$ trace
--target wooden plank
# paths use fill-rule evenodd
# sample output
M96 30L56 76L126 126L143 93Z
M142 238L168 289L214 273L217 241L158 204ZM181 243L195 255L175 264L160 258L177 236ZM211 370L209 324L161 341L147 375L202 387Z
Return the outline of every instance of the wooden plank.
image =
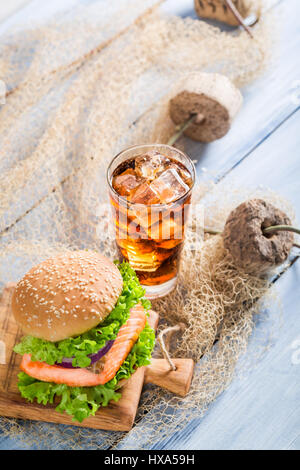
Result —
M285 125L293 127L288 136L275 132L276 143L267 138L268 147L258 145L280 125L281 121L291 115L298 106L290 86L297 77L298 66L294 68L293 63L299 59L297 49L294 44L300 42L296 24L290 14L284 25L285 31L281 47L281 55L275 68L261 80L257 90L257 82L244 93L245 99L245 104L242 112L235 123L230 133L221 141L205 146L189 143L188 152L193 158L198 157L200 166L204 166L215 175L216 179L220 178L232 167L236 165L237 172L232 172L233 178L242 185L248 186L251 182L259 184L266 183L293 201L299 208L299 199L298 192L293 192L299 184L299 170L295 156L299 151L299 141L296 137L297 117ZM196 423L190 424L184 432L176 435L166 443L154 443L152 447L156 449L200 448L206 430ZM209 441L214 442L214 448L228 448L225 446L221 447L214 437L215 427L212 420L209 435L201 448L210 448ZM218 408L219 419L225 426L226 420L222 412L222 397L216 402L221 404ZM125 450L130 444L130 435L117 447ZM289 5L292 11L299 10L300 5L290 1ZM256 145L260 155L255 159L255 153L248 155ZM247 426L247 402L244 415L244 426ZM245 163L249 162L246 169L243 164L237 165L247 155ZM278 78L289 69L286 79ZM289 44L289 54L286 53L286 44ZM290 433L295 432L295 427L291 426ZM143 435L143 427L144 421L141 425L141 435ZM235 403L231 396L230 404ZM280 442L280 434L276 437ZM228 438L227 446L231 444ZM283 134L286 126L283 125ZM266 113L269 117L266 121ZM285 67L288 62L289 66Z
M256 82L255 87L249 87L249 91L245 89L246 97L244 109L247 107L247 113L243 110L233 126L239 126L234 134L230 133L222 140L206 146L189 142L188 150L192 158L199 158L199 151L205 154L201 158L201 165L205 165L209 169L213 168L214 173L219 177L230 168L230 161L234 165L249 149L249 142L259 142L266 131L264 126L257 127L257 120L251 118L249 109L249 100L254 106L253 112L259 112L259 116L269 128L268 132L273 129L288 115L296 108L294 103L285 103L278 113L277 104L281 97L277 94L286 88L288 80L292 80L296 73L298 62L294 60L292 70L285 74L277 62L273 71L267 74L261 82ZM131 110L128 114L128 127L140 115L144 113L157 99L169 91L171 78L167 79L156 68L147 70L133 86L133 93L142 99L134 101L136 106L132 105ZM52 178L46 184L42 177L45 168L42 167L36 171L35 181L25 186L11 211L2 218L2 228L9 226L46 195L53 187L55 183ZM264 90L271 82L274 89L271 98L267 97ZM57 179L62 180L70 173L70 169L66 169ZM261 109L257 109L257 103L254 99L257 94L261 100ZM240 138L246 127L244 119L247 119L247 134L244 139ZM232 145L233 135L235 135L235 154L232 156ZM286 32L292 36L294 30L288 24ZM163 5L170 10L174 3L169 1ZM49 155L48 164L55 156ZM115 153L122 148L116 145ZM119 145L123 146L127 144L122 140ZM295 43L295 52L300 44ZM219 167L226 161L226 165ZM243 112L244 118L240 119ZM222 158L219 157L222 150ZM272 72L276 77L275 81ZM147 89L148 93L143 92Z
M5 5L1 4L0 18L0 22L2 22L7 19L10 15L12 15L20 9L30 2L30 0L12 0L8 3L5 3Z
M265 84L264 93L260 92L260 98L263 97L264 99L264 94L268 89L268 95L270 95L267 100L264 101L265 105L269 104L269 114L270 116L273 110L275 116L279 117L283 108L288 111L284 116L289 115L290 112L293 112L294 108L289 106L289 94L287 93L281 94L281 100L278 102L275 95L274 99L274 103L271 103L272 93L272 80L269 87L265 86L269 83L266 80ZM201 160L200 165L203 166L209 167L209 165L205 163L205 156L209 160L211 160L211 164L210 168L213 170L215 168L215 164L218 169L218 163L215 158L214 164L211 159L213 157L212 150L209 158L207 152L208 149L205 149L201 146L195 146L195 150L194 154L191 149L191 155L199 156L199 153L203 154L200 156ZM246 142L247 144L246 151L246 155L250 151L253 146L259 144L260 140L256 138L256 143L253 143L250 138L249 140L246 135L254 135L250 134L245 135L241 134ZM254 121L255 126L259 127L254 119L255 115L252 107L251 119L245 119L245 123L248 130L250 120L250 127L252 126ZM284 69L281 78L283 78L283 89L285 84L289 83L290 77L289 73L291 69L290 66L283 77ZM278 127L280 120L278 120L276 125L276 122L271 122L272 125L266 127L265 131L271 132ZM219 151L216 155L216 158L220 159L220 165L223 161L223 146L219 146ZM291 49L288 49L293 51L293 55L296 51L296 49L294 46L294 41L291 34L291 36L286 36L287 40L290 38L292 40L285 43L291 43ZM259 112L260 116L264 111L265 112L263 104L260 100L259 107ZM253 94L251 95L253 99L253 103L255 103L255 90L253 87ZM228 154L231 149L232 152L232 147L230 150L230 141L228 141L227 150ZM291 27L291 23L288 23L287 28ZM298 55L295 58L295 63L297 63ZM182 448L180 444L180 440L177 447ZM241 158L236 159L237 162L241 160ZM294 21L292 17L295 15L290 15L292 20ZM288 54L286 54L286 61L288 58ZM236 140L232 145L232 146L236 144ZM233 127L232 133L235 132ZM229 133L228 137L233 134ZM288 104L288 108L284 107ZM201 148L201 152L197 151ZM293 441L297 443L297 439ZM292 80L294 76L292 73ZM240 156L243 155L241 151ZM273 106L277 103L277 106ZM190 427L194 427L194 424ZM247 100L247 105L249 104ZM223 407L220 407L219 409L219 410ZM202 435L202 430L200 431ZM295 11L295 8L292 10ZM263 133L260 135L263 136ZM280 172L280 168L278 171Z
M190 141L187 146L187 150L190 156L198 161L198 167L204 167L217 180L221 178L252 151L285 120L299 107L299 79L300 57L299 51L300 43L299 27L295 19L300 13L300 3L296 0L288 0L274 7L274 12L280 14L281 19L279 40L274 45L272 63L264 73L262 77L243 89L244 104L231 129L225 137L208 145L204 145Z
M293 447L299 444L300 411L299 392L300 381L299 366L290 361L294 351L292 345L299 339L300 323L298 308L300 300L299 284L300 266L299 262L275 284L283 304L284 326L276 343L244 382L234 382L210 408L204 419L193 422L181 433L176 434L166 442L154 444L153 448L166 449L175 449L179 447L185 449L277 449ZM279 128L272 136L268 138L250 155L231 171L224 181L225 185L234 184L250 187L267 186L277 191L293 203L299 218L300 214L299 193L300 169L300 162L298 158L300 145L300 136L299 131L300 111L298 111ZM255 349L255 334L250 343L249 348ZM257 335L262 328L265 332L265 325L257 325ZM271 319L278 314L278 312L270 312Z
M300 206L299 202L300 172L300 161L299 157L300 139L299 129L300 115L300 109L283 123L270 137L265 139L250 155L232 170L226 179L227 182L231 180L233 184L240 184L241 186L258 187L266 187L275 191L290 202L294 208L299 224L300 222Z
M299 293L300 263L296 263L277 283L277 289L283 304L283 327L277 334L278 338L253 371L243 379L235 380L232 384L210 407L208 412L202 419L191 422L183 432L177 433L164 443L155 443L151 448L160 449L166 449L247 450L276 450L289 449L300 450L299 430L300 426L300 403L299 398L300 376L300 364L293 360L293 355L297 354L296 341L300 341ZM249 347L255 349L255 337L250 343Z
M122 10L124 18L120 18L121 21L126 20L126 6L125 2L128 0L119 0L119 2L111 0L108 5L107 0L97 0L93 2L82 2L78 0L53 0L50 2L42 2L39 0L23 0L24 6L16 12L0 25L0 35L10 32L16 28L31 28L38 24L44 23L54 18L58 15L66 15L71 14L78 8L82 8L88 11L96 8L104 20L107 12L110 16L115 8L115 14L117 9ZM143 10L151 6L148 0L147 0L139 7ZM112 23L111 26L113 33L115 26L120 24L117 17L115 20L115 24L113 24L113 18L111 18ZM102 33L100 30L99 32L100 36Z
M4 289L2 298L0 302L0 341L6 346L6 364L0 364L0 416L3 416L26 419L85 427L97 429L102 429L116 431L127 431L131 429L134 421L137 410L144 381L145 368L140 368L125 384L122 388L122 397L117 403L111 402L108 407L104 407L99 409L95 416L88 418L82 423L72 421L72 418L65 413L61 414L55 411L55 406L49 405L45 406L34 403L29 403L20 396L17 385L17 376L20 371L19 367L21 356L13 352L13 348L20 340L22 333L18 327L11 313L10 304L12 294L14 290L14 283ZM149 320L150 325L156 328L158 321L158 316L155 312L151 311L151 316Z
M22 174L26 175L14 193L15 198L8 211L3 214L0 221L0 231L11 225L52 191L54 187L62 181L76 168L82 165L81 151L77 148L77 152L71 154L71 150L66 150L64 143L59 143L70 124L67 115L64 120L63 116L66 111L66 107L62 106L61 87L58 85L58 98L54 98L58 108L55 112L51 110L47 129L45 131L43 118L37 121L36 114L31 115L26 107L14 124L14 132L18 129L24 136L21 146L10 137L12 131L10 126L2 141L0 146L4 162L0 165L7 171L5 178L10 179L15 170L14 166L18 160L22 160L24 166ZM82 117L77 132L72 123L72 130L77 136L84 130L84 119L94 110L93 103L97 102L96 95L90 96L88 90L90 90L88 83L89 78L94 84L97 78L97 89L101 91L101 80L103 80L103 70L108 70L108 63L114 67L116 55L121 53L127 42L132 40L130 27L153 7L161 2L157 0L148 0L142 3L132 0L128 2L113 0L103 11L103 17L99 26L99 37L93 39L95 43L106 55L106 62L98 64L98 68L89 68L89 73L85 76L87 95L77 99L77 113ZM46 142L52 141L53 128L51 128L51 123L56 122L57 151L50 150L47 155L41 150ZM14 100L18 100L18 90L8 98L6 104L1 111L1 117L5 127L6 113L14 109ZM38 100L33 107L33 113L46 113L45 107L47 103L43 105L43 100ZM70 97L77 90L76 79L65 92L64 98ZM76 55L70 57L70 62L78 57L79 52L75 49L72 53ZM34 136L30 130L30 124L33 120L35 124ZM53 101L49 95L48 109L53 105ZM124 133L124 129L120 129L120 138ZM48 172L49 177L45 179L45 172ZM133 122L129 120L128 127ZM126 3L130 8L126 10ZM13 158L6 158L8 154ZM63 54L61 60L65 60ZM59 159L60 165L56 165ZM56 168L56 172L50 170ZM98 9L101 13L100 4ZM25 153L28 148L28 155ZM79 73L84 73L82 69Z
M288 362L292 354L291 346L300 330L299 304L300 298L299 286L300 262L292 267L291 272L284 275L282 280L278 281L278 291L283 304L285 325L279 339L275 346L276 350L274 357L270 352L265 356L244 385L234 381L229 388L210 406L209 411L205 417L190 423L184 431L177 433L165 442L156 442L149 446L149 437L146 432L147 424L155 410L139 424L142 439L139 445L154 449L174 449L213 448L217 449L238 448L280 448L286 446L295 439L299 430L300 414L294 416L299 408L299 392L300 378L299 369ZM218 184L224 184L227 188L231 185L243 187L270 187L293 203L298 216L300 216L299 185L300 177L300 163L299 158L300 138L299 129L300 111L298 111L239 164ZM266 331L266 324L258 325L249 346L255 355L255 341L260 341L259 336L260 331ZM130 432L116 448L125 449L132 445ZM274 322L277 312L270 311L270 323ZM290 351L289 356L279 357L282 351ZM279 417L278 422L274 424L274 409ZM274 366L279 360L281 365L278 371ZM260 432L255 432L258 421L260 425ZM239 438L238 431L241 427L244 431ZM248 427L252 433L247 437ZM290 419L290 424L286 418Z
M43 20L47 19L55 14L60 10L61 11L71 7L78 4L77 0L65 0L62 2L58 0L54 0L43 4L38 0L29 0L26 5L19 9L12 15L3 22L0 26L0 34L4 34L17 26L26 25L27 27L34 22Z

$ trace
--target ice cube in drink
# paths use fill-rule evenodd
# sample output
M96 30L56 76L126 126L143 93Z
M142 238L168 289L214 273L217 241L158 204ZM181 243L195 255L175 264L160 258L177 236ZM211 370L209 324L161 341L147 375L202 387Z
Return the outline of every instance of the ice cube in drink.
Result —
M158 196L160 203L169 203L174 201L185 195L189 190L189 186L184 182L175 168L170 168L161 173L150 185L150 187L157 196Z
M138 156L135 160L135 170L137 175L141 177L146 178L149 182L155 179L158 173L163 171L167 166L170 162L169 158L168 158L161 154L155 151L153 151L144 155Z
M158 195L153 190L150 185L144 182L135 188L135 189L131 194L129 198L129 202L136 204L142 204L147 205L156 204L160 202Z
M114 177L113 186L116 191L122 196L124 196L129 197L132 191L143 183L143 179L139 177L133 169L129 168L123 172L120 174Z

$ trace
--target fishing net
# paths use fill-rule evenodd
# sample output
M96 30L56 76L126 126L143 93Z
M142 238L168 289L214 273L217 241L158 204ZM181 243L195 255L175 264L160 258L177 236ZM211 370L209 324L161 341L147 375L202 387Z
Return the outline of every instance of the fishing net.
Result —
M81 248L101 251L112 259L116 257L105 179L107 167L113 156L127 146L147 142L166 142L175 129L167 114L170 91L188 72L211 71L225 74L239 87L251 82L263 69L268 59L270 47L269 13L262 13L261 2L252 0L262 16L253 30L254 40L243 29L223 32L218 28L198 19L173 17L162 13L156 1L93 1L75 9L63 11L46 23L35 25L30 23L3 35L0 48L0 77L6 84L6 103L0 109L0 233L0 277L2 286L11 281L17 281L34 264L56 253ZM19 440L22 446L29 445L38 448L106 448L120 446L127 448L149 447L187 425L190 420L203 415L212 401L228 386L241 363L256 322L265 316L267 297L272 292L269 281L250 276L238 270L224 249L221 236L206 237L197 229L201 211L199 203L205 204L205 224L222 229L230 210L247 197L259 194L220 184L200 181L195 189L194 206L188 229L178 286L171 295L152 304L161 316L161 326L183 322L187 325L184 334L172 341L172 356L192 357L197 364L190 394L184 400L150 385L145 388L134 428L130 433L104 432L68 426L4 419L0 419L0 431ZM290 209L276 196L262 191L259 195L272 201L292 215ZM244 370L250 368L255 360L254 355L244 361ZM266 346L265 335L260 342L262 349Z

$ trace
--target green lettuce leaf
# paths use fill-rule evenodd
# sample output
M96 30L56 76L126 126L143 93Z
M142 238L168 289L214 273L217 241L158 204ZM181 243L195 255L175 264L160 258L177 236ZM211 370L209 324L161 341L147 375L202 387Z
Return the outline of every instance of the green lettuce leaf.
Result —
M120 328L127 320L129 316L130 309L140 302L141 302L147 311L150 307L150 302L144 298L145 291L141 286L135 272L128 263L123 262L122 264L117 264L123 279L123 290L114 308L108 317L98 326L79 336L67 339L54 343L30 336L23 337L22 342L15 346L14 351L19 354L31 354L32 360L37 361L45 362L50 365L57 363L61 363L63 358L74 357L72 365L76 367L89 367L91 360L88 355L98 352L109 341L115 339Z
M131 351L114 378L106 384L93 387L69 387L66 385L57 384L39 381L22 372L18 375L19 379L18 386L22 397L32 402L36 399L39 404L45 405L54 403L54 399L61 401L55 409L61 413L65 412L73 417L73 421L77 421L81 422L89 416L94 416L100 406L107 406L111 400L118 401L122 395L117 392L119 381L130 377L134 372L136 368L149 364L151 360L151 355L155 342L155 335L154 331L147 323L145 327Z

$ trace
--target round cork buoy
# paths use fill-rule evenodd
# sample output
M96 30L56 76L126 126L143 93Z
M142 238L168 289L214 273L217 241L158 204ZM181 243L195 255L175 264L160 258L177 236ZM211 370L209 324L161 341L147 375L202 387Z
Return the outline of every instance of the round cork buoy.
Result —
M179 91L170 101L169 112L171 118L176 125L181 125L195 115L195 119L184 132L185 135L197 141L204 142L211 142L224 136L228 131L234 118L242 105L243 99L240 92L227 77L219 74L199 73L191 75L180 84Z
M238 26L239 22L230 9L227 4L225 0L194 0L195 9L198 16L201 18L215 19L215 20L234 26ZM249 2L246 3L245 0L233 0L232 2L242 17L245 18L250 14Z
M287 258L293 245L294 237L291 232L284 231L266 234L262 231L268 227L280 225L292 225L289 217L282 211L266 201L259 199L252 199L241 204L231 212L226 222L223 234L224 246L230 253L236 265L249 274L262 274L267 272L284 262Z

